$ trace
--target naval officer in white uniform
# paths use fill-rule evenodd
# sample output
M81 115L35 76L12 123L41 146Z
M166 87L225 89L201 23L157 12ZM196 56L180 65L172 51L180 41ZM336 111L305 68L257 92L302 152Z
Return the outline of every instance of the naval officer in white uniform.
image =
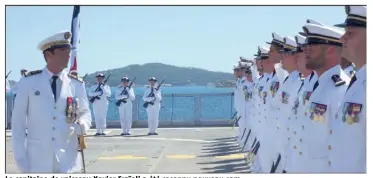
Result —
M343 34L343 32L339 30L325 26L321 26L313 24L307 24L302 28L307 35L307 46L304 48L307 60L306 65L307 68L315 71L319 77L313 88L313 92L310 98L310 103L307 108L307 115L309 123L308 129L305 130L305 137L308 156L308 168L307 173L322 173L329 172L332 163L329 156L329 154L337 148L330 144L330 136L334 134L333 129L335 122L334 118L349 83L350 79L344 72L339 64L342 52L342 47L343 43L339 40Z
M20 81L14 106L14 110L12 120L12 143L15 161L20 172L25 173L65 173L80 172L82 169L82 161L77 149L81 149L78 143L78 135L85 134L91 125L91 116L86 94L84 83L81 79L68 75L68 72L64 70L69 62L71 48L70 41L71 33L68 31L62 31L46 38L38 44L38 48L42 53L44 58L47 63L45 69L29 72L27 76ZM27 137L24 131L27 127Z
M356 68L356 73L352 76L351 81L345 93L339 109L338 113L335 117L337 123L333 129L333 133L331 136L331 145L334 149L330 153L331 166L328 172L341 173L366 173L367 148L366 139L367 135L366 131L367 127L366 123L367 121L366 114L367 110L366 99L366 83L367 79L366 74L366 49L367 34L366 27L366 6L346 6L347 17L344 24L337 26L345 27L346 31L341 38L344 47L343 51L347 53L349 60L355 64Z

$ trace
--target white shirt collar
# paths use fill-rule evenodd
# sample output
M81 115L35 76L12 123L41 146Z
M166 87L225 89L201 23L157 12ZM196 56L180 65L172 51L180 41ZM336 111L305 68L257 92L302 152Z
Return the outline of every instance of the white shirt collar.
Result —
M355 74L357 79L360 80L365 80L366 78L366 65L362 66L356 73L357 74Z
M64 72L64 70L57 74L56 75L51 72L46 66L44 69L45 70L49 80L51 80L53 76L58 76L58 78L62 81L63 76Z

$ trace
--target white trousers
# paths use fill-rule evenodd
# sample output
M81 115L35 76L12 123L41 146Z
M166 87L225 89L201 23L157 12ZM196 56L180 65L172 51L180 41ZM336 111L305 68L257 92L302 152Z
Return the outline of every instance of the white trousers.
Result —
M101 97L100 100L95 100L95 102L93 104L93 110L95 121L96 126L98 134L99 133L103 133L106 128L106 120L108 105L108 100L105 98Z
M127 103L121 103L121 104L118 108L119 113L120 117L121 127L123 131L123 133L129 133L132 125L132 102L130 101L125 102Z
M150 105L150 103L146 109L148 118L148 124L149 132L152 133L156 132L157 127L158 129L159 121L160 104L161 103L154 103L154 105Z

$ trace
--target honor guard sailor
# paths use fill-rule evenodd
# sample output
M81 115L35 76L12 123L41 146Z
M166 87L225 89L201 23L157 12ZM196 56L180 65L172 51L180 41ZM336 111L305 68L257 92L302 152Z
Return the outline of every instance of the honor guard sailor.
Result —
M148 125L149 131L148 135L157 135L159 134L155 131L158 127L159 123L159 114L161 106L162 97L160 88L156 86L155 87L157 80L155 77L151 77L150 79L149 77L149 82L150 86L146 88L143 97L144 102L149 102L148 107L147 105L146 110L148 118Z
M111 91L109 85L105 84L103 81L104 77L105 79L105 75L101 73L100 73L96 75L97 82L98 83L92 86L91 87L90 92L87 94L91 97L90 101L93 102L92 104L96 127L97 131L95 135L97 136L101 135L105 135L106 123L106 119L108 107L108 99L111 95Z
M307 60L306 61L306 67L311 70L315 70L319 78L313 88L313 92L310 98L310 103L307 107L307 116L310 123L308 127L305 131L307 151L309 158L307 162L309 169L306 173L319 173L328 172L329 168L333 163L330 160L330 153L334 151L335 146L330 144L330 135L334 134L332 129L335 123L334 117L337 112L338 108L341 103L341 100L347 88L350 79L345 73L340 66L339 63L342 51L342 43L339 38L344 34L340 31L326 26L322 26L311 24L306 24L303 28L304 32L307 34L305 52Z
M332 151L330 154L331 167L329 172L340 173L366 173L366 154L367 150L366 115L367 108L366 101L366 48L367 37L366 36L366 6L346 6L347 17L344 24L336 25L340 27L345 27L346 32L344 34L341 38L343 45L343 49L347 54L349 60L355 64L356 68L356 73L352 76L351 81L343 97L338 113L335 117L336 125L333 130L333 132L330 136Z
M135 96L133 88L129 85L129 78L124 76L121 80L121 84L116 91L115 98L119 101L118 104L119 104L118 109L120 117L121 126L124 132L120 135L130 135L130 131L132 124L132 103L135 99Z
M43 70L31 71L20 81L14 106L14 110L12 120L12 142L15 161L20 172L25 173L67 173L80 172L82 169L82 158L77 150L83 147L78 141L78 136L84 135L91 125L91 116L85 89L84 82L79 78L69 75L65 69L69 61L71 48L70 41L71 33L68 31L63 31L48 37L39 43L38 48L42 53L47 64ZM27 136L24 132L27 127Z

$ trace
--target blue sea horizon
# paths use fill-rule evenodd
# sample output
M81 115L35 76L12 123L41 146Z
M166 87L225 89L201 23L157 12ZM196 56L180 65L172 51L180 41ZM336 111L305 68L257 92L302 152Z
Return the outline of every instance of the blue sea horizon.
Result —
M233 101L233 87L226 87L218 88L220 87L197 86L178 86L162 87L161 89L163 99L161 104L162 106L159 117L159 121L192 121L196 119L205 120L218 120L230 118L234 114ZM136 97L135 101L133 103L133 120L147 120L146 110L142 107L143 103L142 97L146 86L135 86L134 89ZM119 121L119 115L118 108L115 104L115 93L118 87L116 86L111 86L111 94L107 115L107 121ZM92 108L92 103L89 103L92 114L92 118L94 121L94 116ZM198 99L199 106L195 106L197 97ZM7 98L11 97L11 93L7 93ZM87 94L88 92L90 88L87 88Z

